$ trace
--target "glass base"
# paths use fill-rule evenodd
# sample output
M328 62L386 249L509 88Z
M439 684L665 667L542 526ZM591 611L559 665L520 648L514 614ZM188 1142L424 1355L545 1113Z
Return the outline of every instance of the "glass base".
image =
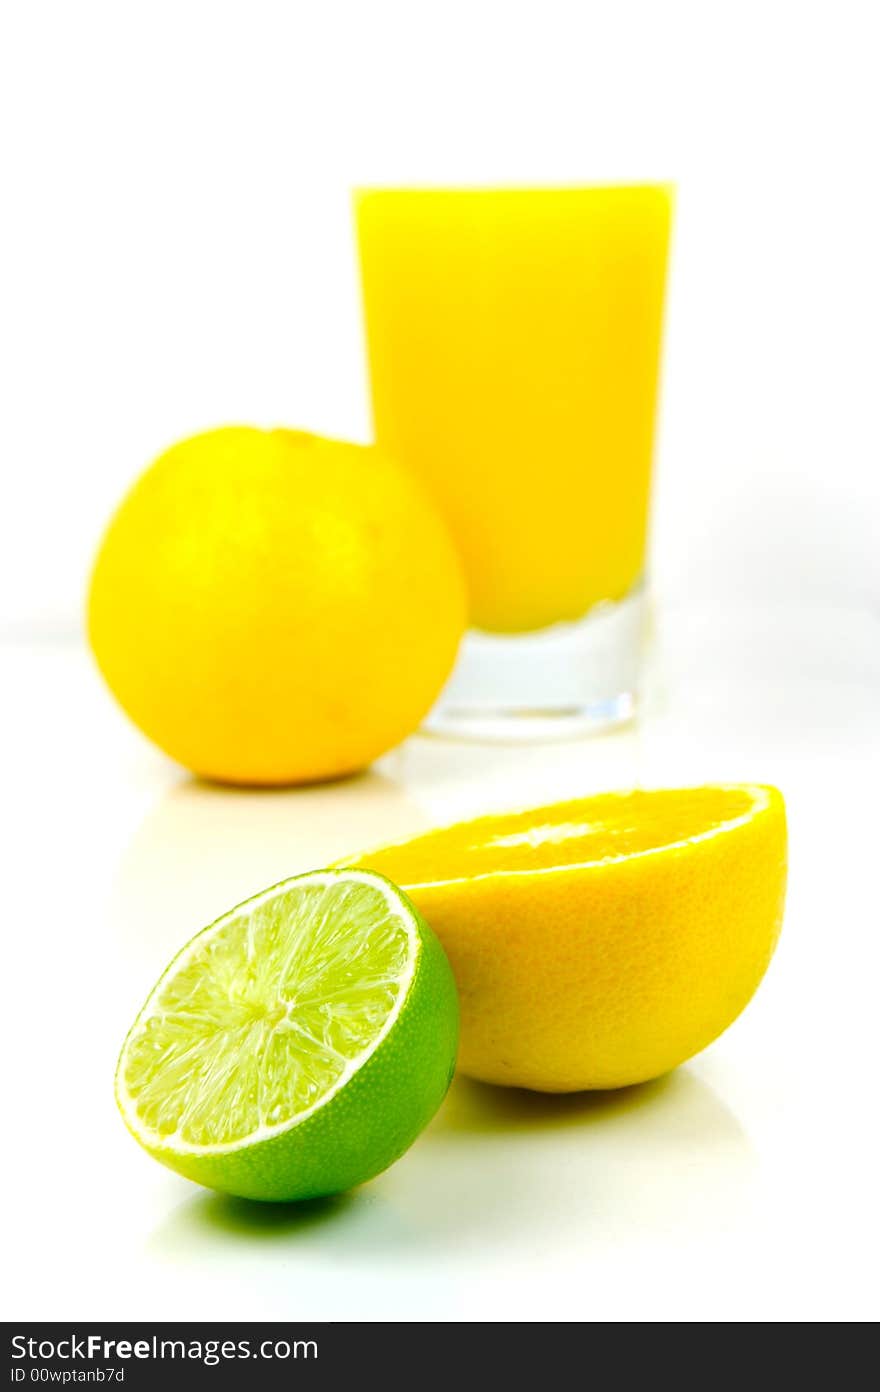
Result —
M604 730L634 718L647 615L647 598L642 585L621 601L599 603L580 621L520 635L498 635L472 630L465 636L454 671L423 727L427 733L470 740L511 742L563 739Z

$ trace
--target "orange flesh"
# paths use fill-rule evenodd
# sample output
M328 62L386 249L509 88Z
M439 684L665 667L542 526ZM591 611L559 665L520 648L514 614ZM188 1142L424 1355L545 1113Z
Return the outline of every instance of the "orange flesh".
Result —
M491 874L522 873L591 864L633 856L702 837L748 814L754 808L757 789L716 787L601 795L508 814L489 816L443 829L359 858L362 863L407 887L465 879Z

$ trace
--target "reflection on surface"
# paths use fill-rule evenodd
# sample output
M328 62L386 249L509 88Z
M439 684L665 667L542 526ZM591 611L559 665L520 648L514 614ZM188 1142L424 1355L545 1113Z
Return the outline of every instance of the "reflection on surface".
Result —
M542 1249L564 1253L585 1243L617 1246L628 1239L673 1230L684 1239L735 1227L739 1208L748 1192L755 1161L747 1138L734 1114L695 1073L685 1068L655 1082L613 1092L553 1096L497 1088L458 1078L438 1117L406 1156L378 1179L345 1197L299 1206L263 1206L202 1193L183 1203L151 1237L152 1254L203 1261L231 1243L312 1264L369 1265L386 1259L433 1263L492 1246L530 1254Z
M526 1130L533 1133L546 1129L560 1129L620 1120L631 1113L656 1105L674 1088L681 1095L681 1077L693 1080L690 1074L673 1073L646 1083L612 1090L565 1093L542 1093L519 1088L504 1088L461 1077L457 1079L443 1110L434 1123L435 1131L469 1135ZM708 1092L701 1083L699 1090Z
M354 1194L339 1194L297 1203L282 1204L262 1203L204 1191L188 1209L180 1228L184 1231L194 1223L196 1230L213 1231L232 1239L243 1237L257 1241L264 1237L270 1240L297 1235L310 1229L342 1221L346 1215L350 1218L357 1199Z
M341 857L376 844L417 834L426 827L426 817L398 783L372 770L342 782L279 790L246 790L223 787L187 778L167 792L143 821L118 867L110 909L113 926L123 941L123 952L138 967L157 973L176 950L199 929L242 900L289 876L324 866Z
M295 1252L324 1253L329 1256L370 1248L373 1234L395 1235L402 1247L407 1239L393 1209L376 1196L375 1186L364 1186L348 1193L290 1204L262 1203L194 1188L191 1195L153 1233L148 1242L150 1254L164 1258L201 1260L232 1246L245 1252L269 1249L288 1256Z

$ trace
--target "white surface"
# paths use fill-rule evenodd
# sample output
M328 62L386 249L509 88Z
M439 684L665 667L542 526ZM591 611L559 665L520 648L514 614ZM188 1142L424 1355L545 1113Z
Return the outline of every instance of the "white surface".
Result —
M116 714L83 653L71 646L6 648L0 674L7 707L4 782L8 808L4 871L6 1132L3 1162L5 1318L303 1318L803 1320L877 1317L878 1167L876 993L880 971L876 863L880 624L866 609L734 611L668 611L652 708L636 730L568 745L489 749L415 738L358 780L299 792L236 793L195 783L154 753ZM298 1211L254 1208L208 1194L154 1165L127 1135L115 1111L111 1084L116 1051L130 1019L170 954L192 931L247 894L287 874L460 814L607 787L716 779L775 780L788 796L791 832L791 889L782 943L758 996L737 1024L697 1060L660 1083L617 1095L548 1100L457 1081L442 1112L408 1154L384 1176L347 1197Z

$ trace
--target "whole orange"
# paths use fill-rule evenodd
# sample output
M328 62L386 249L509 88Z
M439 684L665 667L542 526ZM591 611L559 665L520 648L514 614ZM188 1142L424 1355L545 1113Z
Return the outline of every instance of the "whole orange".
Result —
M108 526L92 574L88 606L88 633L100 670L122 707L145 734L174 759L206 778L248 784L284 784L335 777L362 768L414 730L435 700L451 668L466 621L465 590L456 552L438 514L416 480L377 450L293 431L230 427L186 439L159 457L136 482Z

